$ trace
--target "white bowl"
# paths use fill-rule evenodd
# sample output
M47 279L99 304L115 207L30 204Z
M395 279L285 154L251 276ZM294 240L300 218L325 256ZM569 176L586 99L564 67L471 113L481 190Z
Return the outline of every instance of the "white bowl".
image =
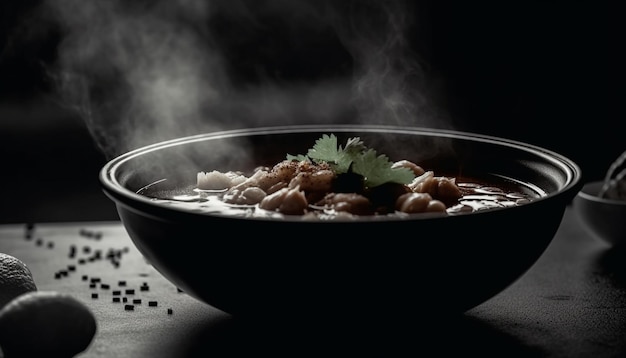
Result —
M626 247L626 200L607 199L599 196L600 191L604 182L602 181L587 182L578 193L574 199L573 204L575 211L584 227L594 238L599 239L613 246Z

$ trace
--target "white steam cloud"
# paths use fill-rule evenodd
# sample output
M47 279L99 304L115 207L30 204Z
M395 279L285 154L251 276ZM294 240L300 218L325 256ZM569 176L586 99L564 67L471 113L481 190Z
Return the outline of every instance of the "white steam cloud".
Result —
M412 20L406 1L317 1L293 0L243 1L168 0L144 1L49 0L46 4L60 24L64 35L58 49L58 62L53 74L65 99L81 113L98 145L108 157L157 141L216 130L283 124L328 123L367 123L442 126L429 98L426 74L406 36ZM351 58L349 68L332 71L335 75L294 81L279 81L259 75L262 80L252 83L233 80L232 54L226 54L224 44L263 27L258 16L268 16L285 24L284 29L297 29L305 24L308 29L330 28ZM292 39L286 43L306 43L299 32L278 34ZM270 58L283 59L292 55L289 46L283 46L284 53L273 53ZM324 51L319 54L320 69L324 69ZM222 31L213 31L218 20ZM254 64L255 58L243 59Z
M435 113L429 102L427 94L430 90L420 58L415 52L408 36L414 20L415 9L411 7L411 3L406 1L356 1L347 3L347 12L337 14L337 32L354 59L353 93L356 106L359 110L361 121L369 123L382 122L388 124L411 125L434 125Z

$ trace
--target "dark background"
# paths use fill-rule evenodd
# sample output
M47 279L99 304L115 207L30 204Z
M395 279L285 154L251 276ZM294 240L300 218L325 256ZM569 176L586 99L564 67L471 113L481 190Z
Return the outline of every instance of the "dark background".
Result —
M605 1L537 1L475 2L430 0L410 2L415 19L409 38L412 47L428 65L428 70L442 78L440 102L449 113L458 129L511 138L545 147L570 157L580 165L587 180L602 178L608 167L626 147L623 110L620 106L616 88L623 88L612 65L621 42L616 39L615 10ZM42 2L36 0L0 1L0 185L1 191L0 223L100 220L117 220L113 204L100 190L97 173L106 160L95 144L81 118L61 103L45 69L56 61L56 50L62 35L57 26L36 11ZM311 26L285 27L279 15L260 8L269 1L249 2L260 11L249 14L259 25L253 29L220 22L219 11L226 11L228 2L219 2L213 26L227 55L230 75L243 85L269 77L284 83L341 75L351 70L353 60L329 29Z

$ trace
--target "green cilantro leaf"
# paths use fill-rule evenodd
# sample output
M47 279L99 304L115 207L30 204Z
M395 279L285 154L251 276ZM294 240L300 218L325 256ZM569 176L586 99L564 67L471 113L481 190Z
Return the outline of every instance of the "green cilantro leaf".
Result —
M307 156L311 159L318 162L322 161L328 163L338 173L346 173L352 161L352 159L347 151L346 153L337 143L337 138L334 134L328 135L324 134L322 138L318 139L313 147L308 150Z
M358 137L348 138L345 148L343 150L351 157L355 157L359 155L365 151L367 149L362 140Z
M413 171L408 168L392 168L393 163L389 161L387 156L381 154L377 156L377 152L373 149L369 149L361 155L355 158L353 166L353 171L364 176L367 187L375 187L388 182L403 184L408 184L415 178Z
M292 161L299 161L297 162L304 161L310 161L310 159L305 155L300 155L302 154L297 155L293 155L287 154L287 160Z
M392 168L393 163L389 161L388 157L384 155L377 155L375 150L367 148L359 137L348 138L344 148L338 144L337 137L333 134L328 135L324 134L321 138L317 139L313 147L309 149L306 155L287 155L287 160L310 160L318 163L323 162L327 162L337 174L347 173L352 165L352 172L363 176L367 187L374 187L389 182L404 184L409 184L415 177L413 172L407 168Z

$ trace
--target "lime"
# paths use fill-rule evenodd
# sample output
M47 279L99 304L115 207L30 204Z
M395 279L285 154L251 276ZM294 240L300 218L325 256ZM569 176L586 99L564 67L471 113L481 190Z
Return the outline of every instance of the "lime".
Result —
M93 339L97 328L96 320L92 312L82 302L70 295L53 291L33 291L18 296L0 310L0 346L6 358L17 357L73 357L87 348Z
M29 269L26 264L19 259L6 253L0 253L0 309L6 305L9 302L21 294L37 290L37 288L30 270Z

